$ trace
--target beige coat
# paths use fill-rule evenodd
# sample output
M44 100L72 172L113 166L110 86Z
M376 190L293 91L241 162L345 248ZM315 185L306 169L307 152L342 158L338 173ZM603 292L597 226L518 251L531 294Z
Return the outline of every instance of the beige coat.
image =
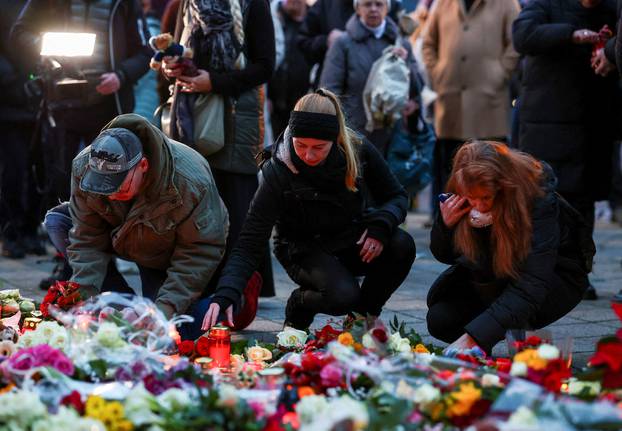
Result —
M519 13L519 5L516 0L476 0L467 14L462 0L437 0L427 21L423 45L423 57L433 88L439 94L435 104L435 120L436 132L440 138L464 139L473 138L504 137L508 135L509 103L508 81L519 59L512 45L512 23Z

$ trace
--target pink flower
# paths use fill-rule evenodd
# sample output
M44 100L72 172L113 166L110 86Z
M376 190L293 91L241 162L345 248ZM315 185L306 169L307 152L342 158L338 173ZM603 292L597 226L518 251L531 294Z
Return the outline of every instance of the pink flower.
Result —
M74 366L72 362L68 359L65 357L59 357L53 362L52 367L56 369L60 372L68 376L69 376L73 375L74 371Z
M340 368L333 363L331 363L322 368L320 374L321 382L323 386L328 387L338 387L342 385L342 380L343 374Z
M24 349L11 357L8 362L10 367L14 369L23 371L28 370L36 366L34 358L28 353L30 352L25 352Z

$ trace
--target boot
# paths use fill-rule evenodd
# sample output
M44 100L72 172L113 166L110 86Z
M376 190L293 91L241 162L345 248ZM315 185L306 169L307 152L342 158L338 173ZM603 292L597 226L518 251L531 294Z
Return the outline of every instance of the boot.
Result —
M10 239L6 238L3 240L2 251L2 256L7 257L13 259L21 259L25 257L26 251L22 241L19 239Z
M303 303L303 292L299 287L291 293L286 306L284 327L292 327L301 330L306 330L313 322L315 313L305 310Z
M50 276L42 280L39 285L39 288L46 291L54 284L58 281L65 281L70 279L72 275L72 270L67 261L61 254L57 254L54 258L55 265Z
M583 295L583 299L586 300L597 300L598 296L596 291L594 287L590 284L586 290Z

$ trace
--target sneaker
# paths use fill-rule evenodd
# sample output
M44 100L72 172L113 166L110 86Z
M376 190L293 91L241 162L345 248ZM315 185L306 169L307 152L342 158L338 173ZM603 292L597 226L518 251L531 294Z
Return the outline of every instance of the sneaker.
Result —
M291 293L286 306L284 327L292 327L301 330L306 330L313 322L315 314L303 308L303 292L299 287Z
M25 248L23 244L19 239L13 240L7 239L5 238L3 242L2 249L2 256L13 259L21 259L25 257L26 253Z
M243 292L242 305L238 313L233 317L234 323L233 330L242 330L249 326L255 319L258 307L258 300L263 281L261 276L256 270L249 280Z
M72 270L65 258L61 254L56 254L53 259L55 265L50 276L40 281L39 288L46 291L57 281L65 281L70 279L72 275Z
M583 299L586 300L597 300L598 296L596 291L594 287L590 284L586 290L583 295Z

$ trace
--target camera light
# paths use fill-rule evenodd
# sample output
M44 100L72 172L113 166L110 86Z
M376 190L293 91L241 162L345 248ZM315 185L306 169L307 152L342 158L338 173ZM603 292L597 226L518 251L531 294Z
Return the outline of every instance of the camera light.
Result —
M73 57L82 56L91 56L94 50L96 34L90 33L79 33L57 32L48 32L43 34L41 54L43 56Z

